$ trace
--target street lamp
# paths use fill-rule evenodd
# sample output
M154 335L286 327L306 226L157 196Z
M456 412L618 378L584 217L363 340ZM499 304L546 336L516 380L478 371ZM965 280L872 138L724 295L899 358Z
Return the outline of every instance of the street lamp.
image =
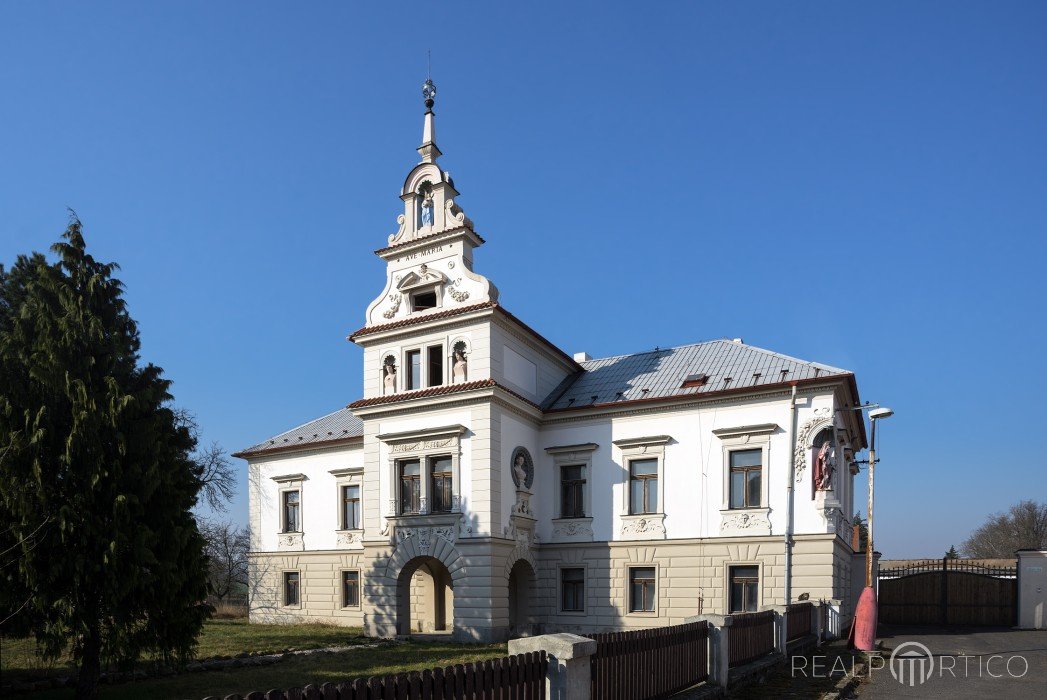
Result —
M873 552L873 528L874 482L876 459L876 430L878 421L892 416L894 412L890 408L878 407L869 411L871 426L868 486L868 501L867 524L868 531L866 549L866 585L859 599L855 615L855 647L860 650L869 651L874 650L878 615L876 595L872 578Z

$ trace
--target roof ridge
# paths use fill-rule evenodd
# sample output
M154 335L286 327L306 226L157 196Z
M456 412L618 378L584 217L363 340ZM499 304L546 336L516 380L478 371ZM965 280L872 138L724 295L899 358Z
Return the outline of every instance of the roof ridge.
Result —
M647 354L677 350L689 347L694 347L698 346L726 340L730 342L727 338L718 338L716 339L705 340L692 343L686 343L681 345L668 347L657 347L653 349L630 353L624 353L608 356L595 358L578 363L584 367L589 364L597 362L625 357L634 357Z

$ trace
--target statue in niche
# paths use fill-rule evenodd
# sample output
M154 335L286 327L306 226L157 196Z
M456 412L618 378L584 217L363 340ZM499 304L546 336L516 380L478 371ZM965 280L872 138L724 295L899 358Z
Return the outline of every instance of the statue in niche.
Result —
M452 383L459 383L467 381L467 370L466 347L464 342L459 341L455 344L453 349L452 370Z
M813 482L816 489L823 491L832 490L832 480L836 467L835 451L833 446L831 437L827 437L816 453L813 474Z
M534 473L533 461L529 453L526 448L520 446L514 450L511 463L512 475L515 484L518 490L530 492L533 483Z
M395 359L391 356L387 356L383 364L383 378L384 394L394 394L396 391L396 372Z
M433 224L433 209L434 205L432 196L433 190L431 183L425 180L420 187L419 193L422 197L420 223L421 227L431 227Z

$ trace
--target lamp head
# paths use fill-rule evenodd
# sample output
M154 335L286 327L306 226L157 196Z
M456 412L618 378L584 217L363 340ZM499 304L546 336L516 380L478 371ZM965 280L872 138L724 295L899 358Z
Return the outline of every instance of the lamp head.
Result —
M883 419L891 417L894 413L892 409L885 407L880 407L869 412L869 418L872 420Z

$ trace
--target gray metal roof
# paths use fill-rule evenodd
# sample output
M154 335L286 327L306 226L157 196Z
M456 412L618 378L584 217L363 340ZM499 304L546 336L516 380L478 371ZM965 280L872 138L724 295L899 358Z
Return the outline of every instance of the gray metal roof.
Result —
M721 339L683 346L593 360L580 363L585 371L573 377L566 389L558 388L544 408L548 410L582 407L588 405L631 400L693 395L740 388L776 384L787 381L851 374L847 370L801 360L731 340ZM683 389L686 378L703 374L709 377L703 385Z
M348 408L344 408L299 426L241 451L237 455L245 455L272 450L283 449L357 437L363 435L363 423Z

